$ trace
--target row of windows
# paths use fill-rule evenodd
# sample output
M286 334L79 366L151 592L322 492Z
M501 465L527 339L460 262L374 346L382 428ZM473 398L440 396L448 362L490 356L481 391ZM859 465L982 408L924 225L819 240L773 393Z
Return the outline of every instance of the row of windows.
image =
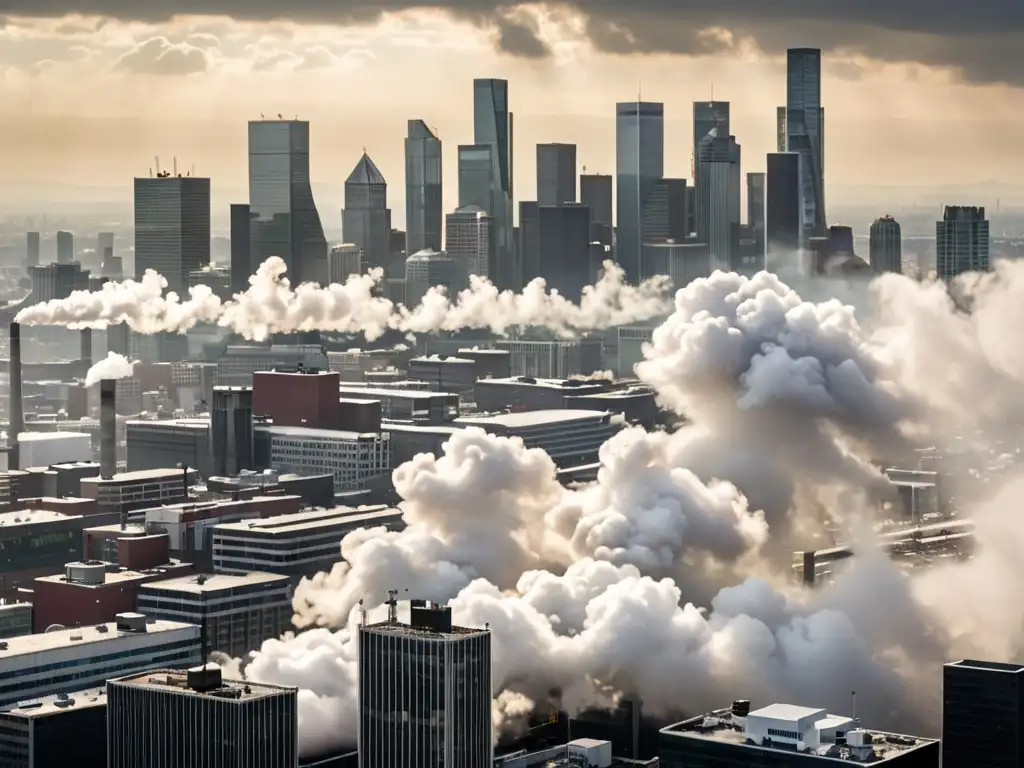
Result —
M3 680L20 677L29 676L90 665L95 666L135 657L156 654L181 648L195 646L199 638L190 638L186 640L181 640L136 648L125 651L109 652L103 655L74 659L46 664L20 667L3 671ZM0 695L5 691L22 687L19 683L14 685L0 685Z
M768 728L767 731L769 736L784 738L798 741L802 738L800 732L772 728Z

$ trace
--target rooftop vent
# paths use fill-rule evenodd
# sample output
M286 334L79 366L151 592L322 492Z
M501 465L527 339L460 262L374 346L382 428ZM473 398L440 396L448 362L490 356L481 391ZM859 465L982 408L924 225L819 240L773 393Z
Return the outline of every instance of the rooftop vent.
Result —
M214 664L209 664L189 669L187 673L187 684L190 689L199 692L208 692L220 688L222 684L222 673L220 667Z
M105 624L100 624L95 626L96 631L100 633L106 633L109 631L107 625Z
M8 643L5 641L0 641L0 650L8 650Z
M83 639L83 635L77 632L70 635L70 640L73 641L79 641Z
M75 700L66 693L63 692L58 694L54 702L54 706L62 708L74 706Z

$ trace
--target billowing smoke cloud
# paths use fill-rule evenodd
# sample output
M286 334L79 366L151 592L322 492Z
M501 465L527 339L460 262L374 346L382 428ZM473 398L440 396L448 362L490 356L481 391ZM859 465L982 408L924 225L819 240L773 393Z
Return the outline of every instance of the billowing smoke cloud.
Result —
M688 424L672 435L627 428L602 446L600 478L582 489L561 488L549 457L516 441L469 429L455 434L438 457L423 454L394 471L408 527L399 533L376 530L353 532L341 543L342 562L295 589L295 623L313 630L265 644L245 671L252 679L311 686L302 718L303 744L339 744L353 731L355 611L359 599L375 607L391 588L415 590L417 597L450 601L457 623L492 628L496 719L513 716L557 687L567 708L610 704L623 694L638 694L649 713L695 712L746 697L760 704L781 700L850 713L849 691L858 691L858 712L868 725L935 734L940 708L940 662L956 656L1011 657L1022 649L1024 612L1010 587L1024 577L1024 533L1012 514L1024 498L1024 479L1011 483L996 498L964 512L977 520L977 557L916 573L912 578L868 545L832 585L809 593L787 581L791 553L809 540L821 542L825 520L851 527L870 514L886 485L874 464L923 440L948 437L952 416L971 429L991 423L987 407L969 419L972 400L957 400L983 374L993 392L1013 414L1012 392L1021 393L1021 357L998 330L1012 327L1024 286L1024 265L957 286L973 314L959 312L937 287L888 276L875 284L872 314L862 318L840 302L809 303L777 278L763 273L750 279L718 273L677 293L674 314L657 330L638 373ZM322 675L311 682L304 661L308 643L335 644ZM325 708L335 717L333 731L320 729ZM962 360L984 369L961 372Z
M16 319L27 325L63 325L74 328L97 327L123 322L141 333L182 332L201 322L215 322L249 339L260 341L275 333L317 330L354 333L361 332L372 342L389 329L418 333L478 328L504 334L512 327L543 326L562 336L650 319L668 311L668 278L654 278L634 287L626 283L622 269L608 261L603 275L596 285L586 287L578 305L547 289L543 279L532 280L521 293L499 291L487 280L472 275L470 287L451 298L439 286L429 290L417 307L410 309L374 294L383 272L352 276L345 284L290 286L283 260L271 256L250 279L250 288L223 305L207 286L191 287L189 300L182 301L174 294L160 295L167 281L149 270L141 282L107 283L99 292L75 291L68 299L54 300L21 310Z
M112 380L127 378L133 375L134 369L134 363L122 355L114 352L108 352L107 357L92 365L88 370L85 382L86 387L91 386L105 379Z

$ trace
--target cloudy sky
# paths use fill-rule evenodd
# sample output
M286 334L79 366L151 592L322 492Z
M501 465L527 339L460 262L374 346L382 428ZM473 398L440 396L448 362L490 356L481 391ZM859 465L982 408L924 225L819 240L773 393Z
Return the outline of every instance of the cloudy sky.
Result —
M643 98L665 102L667 173L689 177L691 101L714 95L733 102L733 130L742 146L744 171L761 170L774 142L774 107L784 102L784 49L790 45L822 47L826 52L824 101L828 115L826 169L832 200L851 187L1016 181L1024 176L1024 3L1016 0L599 0L514 6L476 0L441 3L417 0L297 0L292 18L279 18L287 3L255 0L0 0L0 187L58 182L129 190L132 175L147 175L155 155L213 178L216 198L238 197L246 188L245 120L279 114L312 121L314 181L337 185L339 205L341 184L365 146L401 199L403 137L407 118L424 118L446 142L446 208L455 205L455 145L472 141L471 82L474 76L508 77L516 120L516 196L527 200L534 190L533 147L539 141L575 141L588 171L614 170L614 101L633 99L642 83Z

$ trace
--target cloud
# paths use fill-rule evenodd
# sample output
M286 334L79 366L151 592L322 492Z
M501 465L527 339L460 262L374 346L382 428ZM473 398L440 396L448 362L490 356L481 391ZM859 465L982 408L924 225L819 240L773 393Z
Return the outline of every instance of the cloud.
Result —
M751 45L770 54L779 54L789 46L813 45L831 51L895 62L912 62L953 68L967 81L1024 84L1024 5L1017 0L975 0L967 14L955 0L903 0L880 8L878 3L862 0L773 0L769 3L746 0L692 0L667 3L662 0L568 0L560 5L580 16L585 34L600 51L621 54L665 53L695 55L725 52ZM513 55L536 58L547 54L548 46L531 24L523 21L523 12L546 12L543 4L532 1L518 4L489 0L313 0L289 7L267 0L156 0L142 4L134 0L4 0L4 11L13 15L58 17L71 14L96 15L131 20L164 21L180 15L227 16L246 21L286 20L302 23L373 24L387 13L408 10L439 10L495 32L497 48Z
M203 72L208 69L209 61L205 51L188 43L173 44L166 37L153 37L139 44L119 58L115 65L116 69L130 73L163 76L186 75Z

